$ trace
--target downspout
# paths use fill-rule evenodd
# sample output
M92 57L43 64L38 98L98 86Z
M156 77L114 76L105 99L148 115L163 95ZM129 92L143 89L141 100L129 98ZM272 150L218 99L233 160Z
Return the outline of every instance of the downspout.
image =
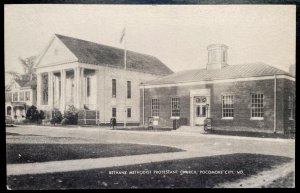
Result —
M276 133L277 118L276 116L277 112L276 114L277 110L277 103L276 105L277 99L277 78L275 73L274 78L274 133Z
M145 126L145 108L144 110L145 104L145 99L144 101L145 93L145 87L143 84L143 126Z

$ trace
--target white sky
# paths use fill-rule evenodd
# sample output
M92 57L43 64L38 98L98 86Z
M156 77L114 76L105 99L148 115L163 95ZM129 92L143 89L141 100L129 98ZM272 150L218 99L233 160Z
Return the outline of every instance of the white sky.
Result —
M174 71L198 68L204 68L207 63L207 45L214 43L222 43L229 46L228 55L228 61L229 65L247 63L262 62L287 71L290 64L295 64L296 12L296 6L290 5L202 5L109 5L5 5L5 71L14 70L22 72L22 68L17 57L25 58L42 52L49 42L54 33L60 34L113 46L123 48L119 41L123 27L127 25L127 49L155 56L163 62Z

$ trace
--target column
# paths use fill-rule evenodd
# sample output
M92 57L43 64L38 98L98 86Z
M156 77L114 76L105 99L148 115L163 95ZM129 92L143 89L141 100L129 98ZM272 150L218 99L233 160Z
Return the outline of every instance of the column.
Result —
M83 68L79 68L79 86L78 84L79 88L79 95L78 100L79 100L78 104L79 102L79 107L82 108L83 108L83 102L82 97L83 91L82 87L83 75L83 70L84 70Z
M53 108L53 101L54 103L53 96L53 72L48 72L48 102L49 110L52 110Z
M42 97L41 88L41 73L38 73L37 76L37 108L40 109L41 101L41 95ZM32 93L31 94L32 96Z
M61 92L60 90L61 94L61 98L60 101L61 99L60 103L61 107L60 106L62 113L65 109L65 92L66 76L66 72L63 68L61 71Z
M79 87L80 89L80 68L78 67L79 68L75 68L74 70L75 86L76 84L75 89L75 107L79 109L81 108L80 103L80 97L81 93Z

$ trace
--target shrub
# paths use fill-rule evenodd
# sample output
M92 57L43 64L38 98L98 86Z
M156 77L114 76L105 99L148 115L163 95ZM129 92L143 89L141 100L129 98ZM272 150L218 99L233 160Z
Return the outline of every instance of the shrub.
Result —
M26 114L26 119L30 121L30 122L41 123L42 119L44 119L45 118L44 113L43 111L39 111L36 109L38 108L32 105L27 111Z
M63 121L62 119L61 124L66 125L66 124L73 125L77 125L78 123L78 113L77 109L73 106L69 106L65 112L63 117Z
M63 118L62 114L61 113L58 109L54 109L54 111L52 113L52 120L51 118L50 123L55 125L56 124L62 123L61 122Z

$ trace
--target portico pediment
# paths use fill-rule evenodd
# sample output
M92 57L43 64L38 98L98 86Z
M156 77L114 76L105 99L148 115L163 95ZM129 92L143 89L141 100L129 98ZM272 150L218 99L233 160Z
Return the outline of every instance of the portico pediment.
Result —
M71 62L78 61L78 58L62 43L60 39L55 36L54 36L50 43L48 45L44 52L42 53L41 57L38 62L36 66L36 68L44 67L48 66L52 66L62 64Z

